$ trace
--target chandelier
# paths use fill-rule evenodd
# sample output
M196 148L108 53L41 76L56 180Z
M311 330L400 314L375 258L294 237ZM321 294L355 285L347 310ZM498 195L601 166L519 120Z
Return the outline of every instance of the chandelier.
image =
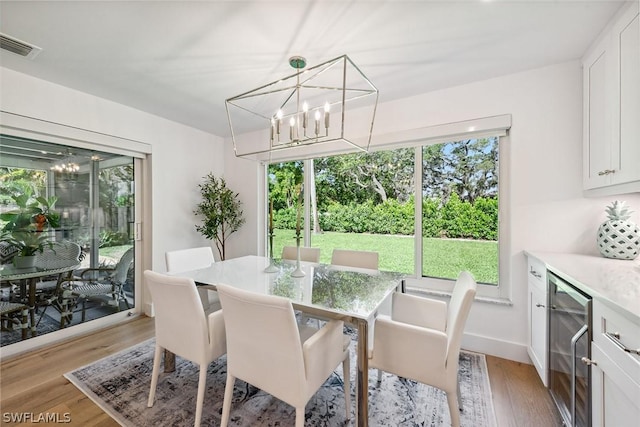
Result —
M78 162L80 160L75 156L70 156L63 159L59 162L51 166L50 169L55 172L66 173L75 173L80 170L80 166Z
M324 154L357 150L368 151L370 144L379 91L351 60L347 54L305 70L306 59L299 56L289 58L289 65L296 70L294 74L226 100L226 109L236 156L265 161L276 159L300 159L316 157Z

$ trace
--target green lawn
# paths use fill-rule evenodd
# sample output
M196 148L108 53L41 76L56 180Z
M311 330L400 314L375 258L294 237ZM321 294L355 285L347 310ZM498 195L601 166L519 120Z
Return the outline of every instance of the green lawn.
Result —
M498 246L496 241L481 241L453 239L425 238L423 242L423 275L428 276L455 279L461 270L470 270L478 282L497 284L498 274ZM380 270L397 271L412 274L414 270L414 236L406 236L326 232L321 234L313 234L311 238L311 246L321 248L321 263L331 263L331 253L334 248L376 251L380 254ZM295 245L295 231L278 229L274 231L274 253L276 258L280 257L283 245Z
M99 256L102 258L107 258L113 260L114 263L118 261L127 250L133 246L129 244L127 245L121 245L117 246L103 247L99 249Z

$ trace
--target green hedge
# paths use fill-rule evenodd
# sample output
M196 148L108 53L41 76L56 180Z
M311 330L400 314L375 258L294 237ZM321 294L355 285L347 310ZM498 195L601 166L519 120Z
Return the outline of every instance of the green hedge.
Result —
M444 205L437 199L423 199L423 237L470 238L480 240L497 240L498 198L477 198L474 204L462 200L454 193ZM371 201L360 204L353 203L345 206L338 203L331 203L325 212L320 213L320 226L323 231L404 235L412 235L414 231L414 198L403 204L393 198L375 206ZM274 212L274 228L295 229L296 223L296 208L286 208Z

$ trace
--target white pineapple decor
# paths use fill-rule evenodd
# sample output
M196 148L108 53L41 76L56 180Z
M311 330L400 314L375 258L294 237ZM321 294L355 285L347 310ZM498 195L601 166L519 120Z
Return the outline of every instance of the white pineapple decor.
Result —
M640 230L638 226L629 220L632 212L625 205L625 201L614 201L611 205L606 208L608 220L601 224L598 230L597 239L598 246L601 253L604 257L617 259L632 260L636 258L640 252Z

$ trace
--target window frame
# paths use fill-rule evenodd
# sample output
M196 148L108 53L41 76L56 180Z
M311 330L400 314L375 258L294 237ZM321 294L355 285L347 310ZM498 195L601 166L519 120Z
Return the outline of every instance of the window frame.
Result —
M416 152L414 159L415 188L422 188L422 146L468 139L477 139L485 137L496 137L498 141L498 196L499 200L498 217L498 285L478 283L477 296L481 299L502 303L511 303L512 290L510 284L511 265L509 261L511 250L511 244L508 231L510 226L510 143L509 130L511 126L511 114L500 115L406 130L390 132L376 137L375 145L370 146L370 151L388 150L413 147ZM415 197L414 226L414 274L405 278L406 289L433 295L451 295L455 280L426 277L422 277L422 197ZM310 241L310 218L309 195L306 191L304 197L304 245ZM265 182L265 200L268 200L268 188L266 184L268 164L280 161L292 161L296 159L273 159L268 162L263 162ZM311 169L309 159L297 159L304 160L304 179L306 183ZM349 154L346 152L336 152L331 155ZM327 153L321 153L315 157L325 157ZM265 238L266 253L268 254L268 244ZM267 230L265 221L265 236Z
M501 136L496 136L498 143L498 198L499 202L498 211L498 285L478 283L477 295L488 299L505 300L510 300L509 273L509 267L508 258L510 253L508 236L509 222L508 208L509 198L508 193L509 171L509 147L507 135ZM452 292L455 281L450 279L427 277L422 276L422 238L416 238L414 242L415 265L414 276L406 279L405 284L408 289L429 293L440 294L448 294ZM422 188L422 147L436 143L421 144L415 147L414 167L416 188ZM422 236L422 197L415 197L416 204L414 221L415 225L414 232L416 236Z

